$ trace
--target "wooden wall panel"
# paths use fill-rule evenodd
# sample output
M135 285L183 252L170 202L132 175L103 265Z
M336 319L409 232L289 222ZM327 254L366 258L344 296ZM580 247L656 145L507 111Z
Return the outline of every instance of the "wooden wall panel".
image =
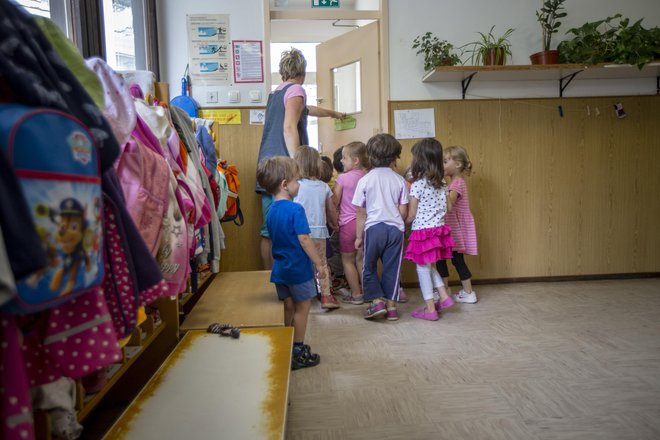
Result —
M652 272L660 272L660 234L656 219L660 216L660 125L657 121L660 113L660 98L653 96L637 97L513 100L426 101L390 102L390 126L393 127L393 110L434 107L437 137L444 146L461 145L467 148L474 165L474 175L468 179L473 213L476 219L480 256L467 258L475 278L481 279ZM410 164L412 140L403 140L404 151L398 167L401 171ZM405 263L403 282L416 282L416 276L413 265ZM617 120L612 107L617 101L623 103L627 118ZM564 117L559 116L558 105L563 105Z
M261 225L261 199L255 192L257 158L264 126L256 125L249 125L249 109L241 109L242 125L222 125L214 124L214 128L218 141L220 157L237 166L241 183L239 193L241 208L245 218L245 224L239 227L230 222L222 223L225 236L226 249L221 255L220 269L224 272L229 271L238 271L261 270L261 262L259 250L259 229Z

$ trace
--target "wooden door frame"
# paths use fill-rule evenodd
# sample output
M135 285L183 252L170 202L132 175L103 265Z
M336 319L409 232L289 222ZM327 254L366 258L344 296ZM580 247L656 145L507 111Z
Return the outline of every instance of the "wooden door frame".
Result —
M263 0L264 16L264 34L265 46L270 46L271 41L271 19L281 20L285 19L296 20L329 20L333 19L354 20L377 20L379 24L379 52L380 100L379 112L380 126L385 133L389 131L388 105L389 99L389 20L388 0L379 0L379 11L357 11L331 8L325 9L318 9L283 11L270 11L270 0ZM270 71L270 50L264 47L264 68ZM268 93L271 88L271 76L269 71L265 78L265 86Z

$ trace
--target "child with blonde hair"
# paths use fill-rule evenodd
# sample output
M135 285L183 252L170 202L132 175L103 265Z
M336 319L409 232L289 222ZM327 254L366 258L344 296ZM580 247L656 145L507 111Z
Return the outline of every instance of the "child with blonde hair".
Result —
M453 305L453 299L448 296L443 281L433 263L452 257L453 242L450 230L445 224L444 220L447 209L447 187L443 179L442 146L436 139L428 138L418 141L412 148L412 156L411 173L413 182L410 189L409 209L406 223L412 225L405 258L415 263L420 287L426 306L411 312L414 318L432 321L439 320L438 312ZM434 301L434 288L440 293L440 300Z
M329 236L327 224L334 230L337 226L337 217L335 207L332 201L332 192L327 184L319 179L323 163L317 150L309 146L301 146L295 154L294 158L297 163L301 173L300 188L297 195L293 201L303 206L311 232L311 238L321 258L320 263L325 271L329 273L326 254L326 240ZM327 309L340 308L339 304L332 294L328 277L317 280L321 296L320 297L322 308ZM320 267L316 270L320 272Z
M364 300L360 285L360 279L362 272L362 251L355 248L356 232L356 208L352 202L358 182L366 173L369 163L365 144L361 142L352 142L342 147L342 154L341 163L343 172L337 179L333 191L334 202L339 211L338 221L339 227L339 247L344 274L351 290L344 293L342 297L343 302L357 305L363 304Z
M470 210L468 191L465 177L471 174L472 164L465 148L458 146L452 146L445 149L443 157L445 175L451 179L448 189L449 206L445 222L451 229L453 239L455 243L451 260L459 275L463 289L453 297L456 302L473 304L477 302L476 292L472 291L471 279L472 275L464 259L464 255L477 255L477 241L475 224L473 216ZM437 268L444 281L444 285L448 288L448 270L446 261L442 260L437 262Z
M309 345L304 344L304 340L312 298L316 295L315 277L313 263L318 269L317 278L327 279L327 272L310 237L310 230L303 207L291 200L298 194L300 174L296 163L291 157L277 156L260 161L258 166L257 179L262 188L273 197L273 202L266 218L266 224L272 240L272 255L274 262L270 281L275 284L278 298L284 302L285 325L294 327L292 358L292 370L319 365L320 356L312 352Z
M399 298L399 284L405 226L404 220L407 216L408 204L408 191L403 177L391 169L391 165L401 156L402 145L391 135L382 133L370 138L366 146L371 168L369 172L358 181L352 202L357 208L355 249L363 248L364 262L362 281L364 300L373 302L364 312L364 319L384 317L392 321L398 320L398 314L395 303ZM380 278L377 269L379 259L382 263L383 269Z

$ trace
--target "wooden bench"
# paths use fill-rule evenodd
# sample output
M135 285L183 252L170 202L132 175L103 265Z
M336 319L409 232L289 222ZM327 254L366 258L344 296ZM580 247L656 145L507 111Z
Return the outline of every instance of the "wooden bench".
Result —
M275 287L270 281L270 271L246 271L242 272L226 272L217 274L207 287L202 296L181 325L181 331L194 330L206 330L211 323L226 323L236 327L279 327L284 326L284 310L282 302L278 300Z
M191 440L224 438L231 439L284 439L290 370L293 327L242 328L239 340L195 330L187 332L177 347L106 435L106 439L131 439L140 440L181 439Z

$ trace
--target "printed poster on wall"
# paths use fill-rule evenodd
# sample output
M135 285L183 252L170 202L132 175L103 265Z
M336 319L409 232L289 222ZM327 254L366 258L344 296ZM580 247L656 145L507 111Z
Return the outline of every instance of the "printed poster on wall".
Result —
M229 85L231 81L231 65L229 15L225 14L203 14L198 15L187 15L189 63L189 70L193 84L205 86L212 85Z
M401 110L395 110L394 115L395 137L398 139L413 139L420 138L435 137L435 120L433 107L425 109Z
M235 40L232 42L233 48L233 57L234 79L235 83L264 83L262 43L261 41Z

